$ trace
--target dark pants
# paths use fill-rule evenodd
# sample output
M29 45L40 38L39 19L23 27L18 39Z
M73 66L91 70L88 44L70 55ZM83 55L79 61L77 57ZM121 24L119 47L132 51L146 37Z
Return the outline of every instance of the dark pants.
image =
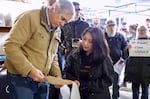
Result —
M119 95L119 87L118 83L119 79L119 76L115 71L113 79L113 84L112 97L114 99L118 99Z
M88 96L89 98L88 94L87 81L80 80L80 87L79 88L81 99L89 99Z
M50 89L48 90L50 90L49 99L59 99L60 90L59 89L54 87L54 85L50 85Z
M149 84L136 83L132 83L132 89L133 95L133 99L139 99L139 91L141 85L142 92L141 99L148 99L148 92Z
M49 84L46 82L42 83L36 82L31 79L28 77L22 77L21 75L17 75L9 73L7 74L7 78L9 86L10 98L8 99L48 99L49 89Z

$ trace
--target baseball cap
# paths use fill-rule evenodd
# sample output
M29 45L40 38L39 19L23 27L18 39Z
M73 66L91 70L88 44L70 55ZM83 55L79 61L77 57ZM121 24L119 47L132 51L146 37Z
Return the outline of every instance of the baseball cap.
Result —
M106 24L107 25L115 25L115 22L112 20L108 20Z

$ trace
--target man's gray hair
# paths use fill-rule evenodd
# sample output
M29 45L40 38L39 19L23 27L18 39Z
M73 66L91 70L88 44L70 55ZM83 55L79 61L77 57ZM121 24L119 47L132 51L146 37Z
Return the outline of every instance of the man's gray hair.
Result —
M60 13L64 13L65 11L65 13L73 16L75 13L75 9L72 3L73 2L71 2L68 0L56 0L58 3L58 11L56 12Z

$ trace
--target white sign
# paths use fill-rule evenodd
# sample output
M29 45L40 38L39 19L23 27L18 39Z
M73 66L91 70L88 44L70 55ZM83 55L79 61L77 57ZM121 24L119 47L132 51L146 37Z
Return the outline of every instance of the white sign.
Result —
M133 56L142 57L150 57L150 40L148 39L140 39L138 40L132 40L130 41L131 47L129 50L129 56Z

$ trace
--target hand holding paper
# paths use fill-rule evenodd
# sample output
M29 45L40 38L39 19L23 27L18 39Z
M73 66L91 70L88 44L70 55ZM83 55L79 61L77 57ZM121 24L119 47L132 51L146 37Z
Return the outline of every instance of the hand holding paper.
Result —
M73 81L64 79L56 78L58 77L49 76L45 76L46 80L51 84L56 85L63 85L67 84L68 85L72 84Z
M70 88L66 85L64 85L64 86L60 88L61 99L81 99L78 85L74 82L72 82L72 88L70 92Z
M123 58L119 59L115 65L112 67L114 67L114 71L118 73L120 75L122 71L124 66L125 66L124 62L125 61L121 59Z

